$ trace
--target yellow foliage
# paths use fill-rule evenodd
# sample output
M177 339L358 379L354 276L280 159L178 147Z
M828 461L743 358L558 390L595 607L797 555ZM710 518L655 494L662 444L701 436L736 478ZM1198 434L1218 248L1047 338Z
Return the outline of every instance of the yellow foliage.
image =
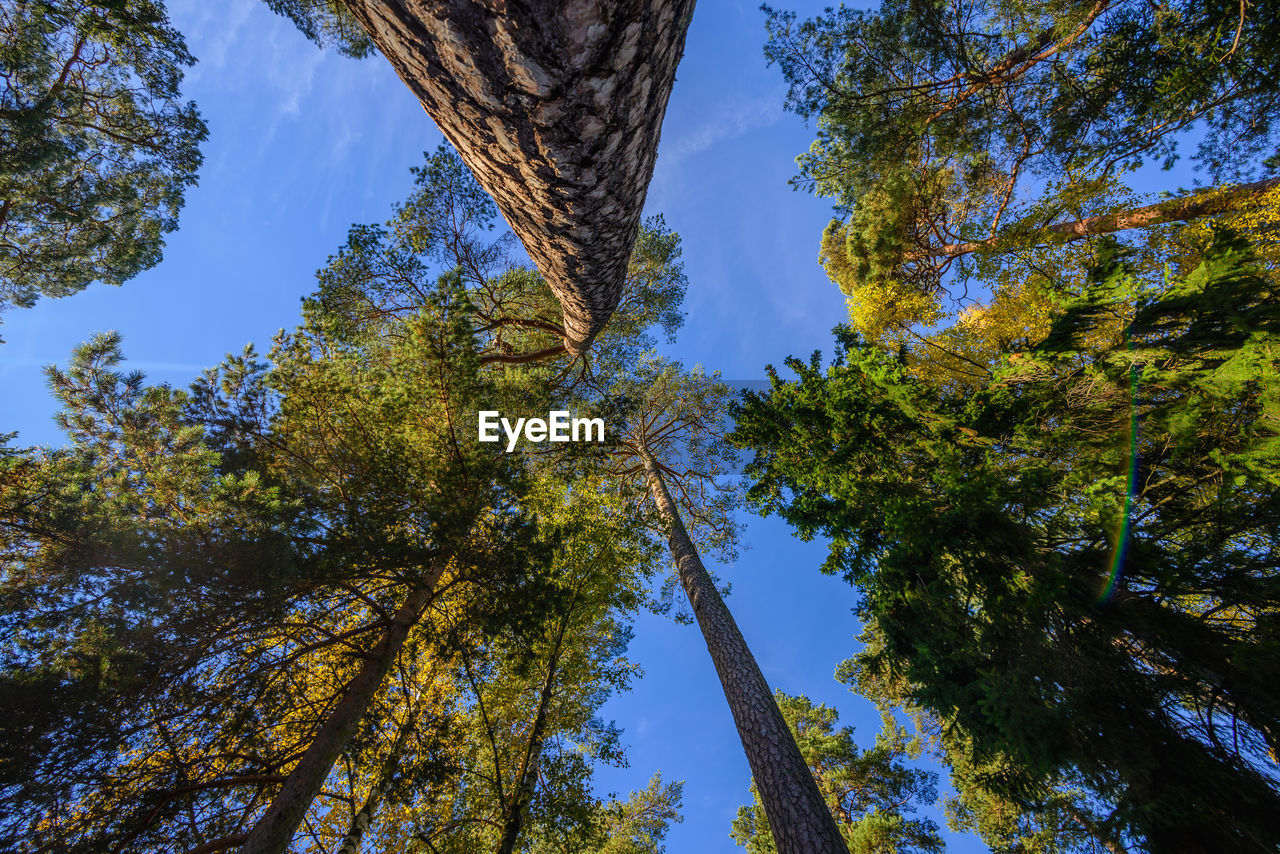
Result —
M1039 340L1048 332L1056 307L1050 291L1034 279L1028 278L999 289L986 304L974 303L960 310L951 325L919 340L919 345L910 349L909 369L919 378L935 385L976 386L988 376L987 371L1006 353L1021 343Z
M847 296L847 305L852 325L869 341L880 341L893 330L917 323L931 325L943 318L939 292L932 290L923 290L917 285L881 276L872 276L855 261L846 244L849 238L847 227L834 220L823 234L819 259L831 279Z
M898 282L887 280L879 280L865 283L846 299L851 322L869 341L881 341L890 331L914 322L933 324L944 317L937 294L922 293L919 289Z
M975 388L1003 357L1036 344L1049 330L1059 301L1082 289L1098 239L1013 248L1005 244L998 252L973 254L966 263L971 282L980 283L988 292L977 302L951 298L941 282L929 278L907 262L891 228L877 233L848 222L832 221L823 234L819 258L831 280L846 294L851 325L868 342L897 347L916 376L931 383ZM1167 273L1182 277L1195 268L1217 229L1228 227L1248 238L1266 270L1280 273L1280 188L1276 188L1244 207L1225 214L1116 234L1133 252L1125 261L1136 277L1158 283ZM1131 208L1140 200L1115 177L1083 182L1056 188L1055 200L1090 202L1091 213ZM1112 321L1096 326L1092 334L1098 347L1108 346L1124 330L1129 312L1118 309ZM1027 223L1044 221L1045 211L1033 207L1024 212ZM1005 230L1014 237L1035 228L1014 222ZM1098 209L1099 198L1108 203Z
M1166 253L1174 267L1181 272L1189 272L1198 262L1198 257L1211 242L1215 229L1230 228L1248 239L1265 269L1275 275L1280 269L1280 187L1275 187L1246 206L1223 214L1173 225L1153 232L1150 241L1153 251Z

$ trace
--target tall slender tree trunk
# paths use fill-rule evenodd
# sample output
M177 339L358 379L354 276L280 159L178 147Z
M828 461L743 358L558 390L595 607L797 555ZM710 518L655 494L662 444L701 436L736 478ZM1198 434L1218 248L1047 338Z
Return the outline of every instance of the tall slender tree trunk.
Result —
M541 688L538 706L531 731L529 744L518 781L509 805L497 854L513 854L526 819L529 806L536 791L537 778L545 742L545 730L550 708L550 703L557 675L560 655L570 614L565 614L561 622L551 654L546 677Z
M264 814L251 831L241 850L241 854L282 854L287 848L304 816L340 754L349 742L359 721L366 711L394 662L412 628L419 620L447 563L447 557L437 557L429 573L411 589L375 648L365 659L360 669L348 684L342 699L338 702Z
M774 696L690 538L653 457L643 448L641 452L650 495L667 527L669 548L719 677L765 809L779 854L849 854L843 838L779 709Z
M370 827L383 798L391 784L398 766L410 733L414 729L417 703L413 703L408 711L384 760L365 800L360 809L353 817L346 835L333 854L358 854L363 837Z

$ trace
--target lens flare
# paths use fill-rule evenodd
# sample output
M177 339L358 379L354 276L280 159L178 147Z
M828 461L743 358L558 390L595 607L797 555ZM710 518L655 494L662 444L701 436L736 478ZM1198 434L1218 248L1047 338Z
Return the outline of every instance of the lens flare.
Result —
M1130 369L1131 392L1130 405L1128 466L1125 498L1122 519L1117 534L1106 581L1097 600L1099 604L1107 602L1115 590L1123 570L1123 566L1129 543L1132 517L1132 508L1137 486L1139 451L1138 382L1138 366L1131 362ZM1129 347L1131 354L1135 346L1130 338Z

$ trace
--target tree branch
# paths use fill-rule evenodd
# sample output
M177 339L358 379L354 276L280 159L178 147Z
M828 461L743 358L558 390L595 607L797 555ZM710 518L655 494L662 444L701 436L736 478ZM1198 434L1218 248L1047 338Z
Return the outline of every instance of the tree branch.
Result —
M909 263L935 258L952 259L975 252L991 250L1000 253L1062 241L1069 241L1121 231L1179 221L1188 221L1233 211L1246 206L1271 190L1280 187L1280 176L1227 189L1172 199L1116 213L1105 214L1048 225L1034 232L1025 239L1014 241L999 235L978 241L943 245L935 249L908 254L904 260Z

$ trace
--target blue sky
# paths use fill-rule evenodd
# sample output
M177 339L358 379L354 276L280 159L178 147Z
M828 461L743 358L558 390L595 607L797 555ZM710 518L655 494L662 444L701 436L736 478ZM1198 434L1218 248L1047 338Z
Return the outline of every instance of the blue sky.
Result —
M163 263L120 288L97 285L80 294L4 314L0 350L0 432L19 430L22 444L61 443L41 366L66 362L72 348L100 330L121 331L129 364L156 380L182 385L249 341L266 350L274 332L297 323L300 298L313 290L313 273L343 242L351 222L382 222L411 186L410 168L442 140L432 122L380 56L357 62L316 48L258 0L169 0L170 15L200 62L188 75L184 91L198 103L211 129L199 186L189 193L179 231L169 237ZM689 288L686 326L666 354L740 380L760 379L764 364L830 347L832 326L846 318L843 298L816 263L819 234L829 218L829 204L788 188L795 156L805 150L814 132L782 109L785 89L778 69L765 67L763 17L756 0L703 0L696 10L669 107L646 213L661 213L683 237ZM654 769L685 782L685 821L670 832L668 850L679 854L741 851L728 838L729 822L748 795L749 772L713 668L696 628L643 616L631 652L647 673L631 693L610 701L605 711L624 728L631 767L599 772L601 790L622 792L642 786ZM819 543L801 543L780 521L745 517L748 548L734 566L715 568L734 588L729 604L772 686L836 706L867 746L880 726L877 712L832 679L836 664L856 650L853 588L816 571L826 549ZM975 838L948 834L949 851L985 851ZM822 2L788 3L804 16L819 13Z

